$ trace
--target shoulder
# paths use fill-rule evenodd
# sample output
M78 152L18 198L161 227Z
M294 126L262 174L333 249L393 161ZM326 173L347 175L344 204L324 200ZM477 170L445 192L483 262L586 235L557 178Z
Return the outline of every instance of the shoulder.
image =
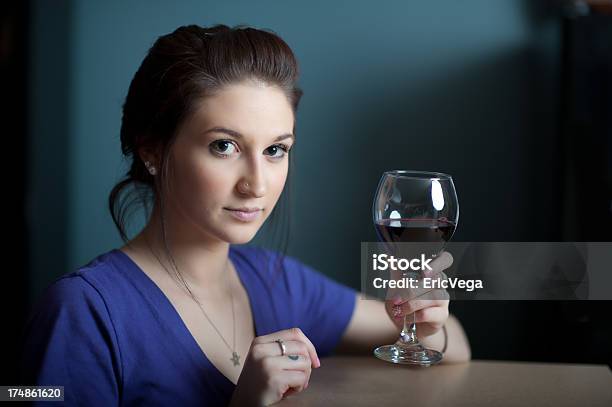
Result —
M44 303L48 305L51 304L64 303L68 304L81 302L85 298L99 298L100 296L95 287L85 279L83 275L76 272L72 272L59 278L49 285L43 294L42 299Z
M31 337L46 338L50 341L53 337L65 337L83 335L92 338L98 333L105 337L114 336L116 312L111 311L117 307L116 300L120 302L119 307L123 306L121 298L125 296L125 290L112 288L115 286L127 286L126 279L121 277L125 272L115 263L116 250L112 250L97 257L84 266L70 273L61 276L48 286L36 303L29 316L26 328Z
M56 354L65 354L69 342L75 352L86 343L90 345L99 345L110 341L114 343L114 327L109 312L108 303L96 285L92 283L88 270L82 268L57 279L46 289L30 313L25 329L27 339L24 347L37 357L42 358L46 348L53 347ZM88 338L83 342L78 338Z
M56 315L60 312L64 313L68 311L77 313L96 312L108 312L107 305L108 300L125 294L123 289L128 283L126 275L127 271L121 265L118 250L112 250L95 258L85 265L56 279L46 288L33 311L33 315L41 314Z
M135 266L124 253L117 249L113 249L94 258L90 262L71 273L64 276L64 278L79 277L95 288L100 291L105 291L112 287L117 287L129 280Z
M58 278L47 288L32 311L25 327L21 361L21 374L26 382L40 384L69 383L82 384L76 387L89 388L100 387L100 392L105 397L114 397L117 393L117 381L121 376L122 365L116 330L109 312L108 304L91 277L100 272L106 265L90 263L90 268L84 267ZM74 403L73 399L77 393L82 397L87 397L76 390L66 395L69 404Z
M75 312L88 310L91 311L91 305L103 307L104 301L100 290L101 286L100 282L105 279L104 274L108 274L112 268L106 258L107 254L104 254L91 261L91 262L75 271L68 273L56 279L47 287L38 301L33 313L35 315L45 314L49 315L70 310Z

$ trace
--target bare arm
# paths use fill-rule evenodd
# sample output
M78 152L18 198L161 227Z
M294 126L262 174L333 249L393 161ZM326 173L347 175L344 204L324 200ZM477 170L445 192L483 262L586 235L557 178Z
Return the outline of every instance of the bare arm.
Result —
M372 299L363 299L362 295L358 292L354 313L338 348L338 353L353 353L369 354L376 346L394 343L398 338L400 330L388 315L384 302ZM447 330L448 342L443 362L449 363L470 361L471 352L468 340L459 321L453 315L445 315L433 315L432 318L447 318L444 324ZM444 347L444 336L442 328L426 337L419 335L420 340L425 346L440 350ZM417 335L419 332L419 326L424 323L417 320Z

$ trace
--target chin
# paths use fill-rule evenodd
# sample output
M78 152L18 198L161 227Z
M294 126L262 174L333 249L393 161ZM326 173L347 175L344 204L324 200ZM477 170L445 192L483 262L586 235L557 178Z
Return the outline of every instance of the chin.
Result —
M222 239L231 244L245 244L251 241L255 236L258 229L253 231L248 230L244 230L239 232L227 231Z
M227 241L231 244L235 244L237 245L249 243L253 238L255 236L250 236L246 238L238 238L229 240Z

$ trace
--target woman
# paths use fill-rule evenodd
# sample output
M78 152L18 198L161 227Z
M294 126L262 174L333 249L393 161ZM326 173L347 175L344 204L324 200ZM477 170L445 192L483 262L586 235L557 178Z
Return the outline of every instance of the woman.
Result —
M307 388L312 369L321 366L319 358L335 350L370 351L374 345L396 340L403 315L416 311L420 334L429 347L444 347L443 324L449 333L445 361L469 360L469 347L458 322L448 315L448 301L414 301L401 304L360 300L355 291L336 283L291 258L272 251L236 245L249 242L275 208L287 181L290 151L295 143L295 115L302 91L296 87L298 72L295 56L284 41L272 33L249 28L185 26L157 39L132 80L124 106L121 131L122 152L132 163L126 177L110 193L110 210L126 246L101 255L84 267L59 279L49 288L29 323L24 361L25 383L63 385L67 404L102 405L228 405L267 405ZM124 221L132 203L153 207L147 225L136 237L128 241ZM452 261L449 255L437 258L437 270L447 268Z

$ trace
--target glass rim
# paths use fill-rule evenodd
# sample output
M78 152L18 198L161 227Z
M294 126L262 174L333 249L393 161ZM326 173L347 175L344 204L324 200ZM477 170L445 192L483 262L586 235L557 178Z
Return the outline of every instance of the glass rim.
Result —
M445 179L452 179L451 175L439 172L424 171L414 170L391 170L383 172L383 176L387 175L392 176L399 178L420 179L442 178Z

